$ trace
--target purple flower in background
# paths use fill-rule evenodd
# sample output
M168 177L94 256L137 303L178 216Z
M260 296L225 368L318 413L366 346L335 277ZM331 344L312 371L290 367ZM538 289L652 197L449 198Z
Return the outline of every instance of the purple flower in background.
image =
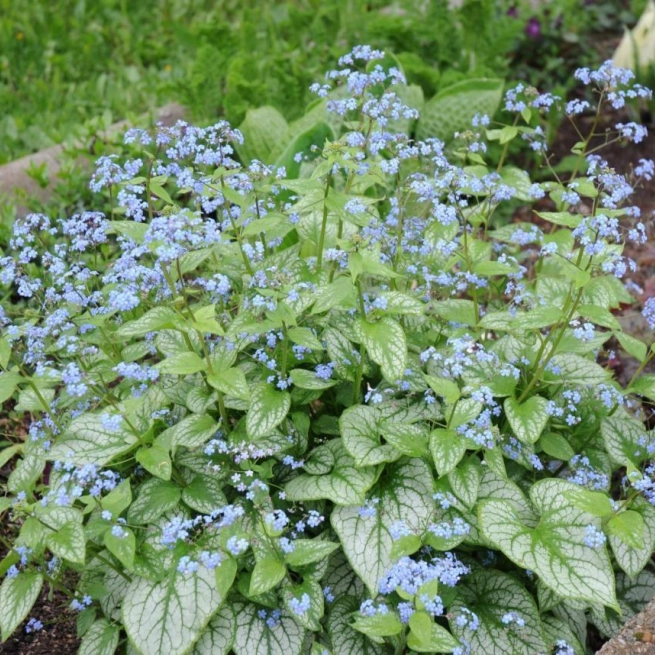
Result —
M525 29L525 34L530 38L536 40L540 39L541 35L541 24L538 18L532 17L527 21Z

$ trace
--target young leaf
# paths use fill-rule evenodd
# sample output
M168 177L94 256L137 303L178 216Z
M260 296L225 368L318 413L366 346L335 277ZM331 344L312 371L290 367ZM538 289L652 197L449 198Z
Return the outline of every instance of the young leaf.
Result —
M129 570L133 570L136 547L136 541L134 533L130 528L122 527L122 536L115 536L110 529L105 533L104 540L104 544L111 553Z
M359 608L360 603L355 597L347 595L339 595L331 606L327 621L327 628L333 648L334 653L341 653L351 655L383 655L386 651L383 646L379 646L369 639L362 633L355 630L351 623L351 617Z
M287 564L293 567L303 566L323 560L326 558L339 547L339 543L315 539L296 539L294 542L294 550L284 556Z
M286 576L286 568L283 562L274 557L266 557L257 560L253 569L250 583L249 596L255 596L264 593L276 586Z
M453 430L448 430L440 428L432 431L430 435L430 450L439 476L443 476L451 472L461 460L466 451L466 444L462 436Z
M648 501L638 496L631 505L631 510L640 513L644 522L643 543L641 547L635 547L630 545L618 535L610 532L607 536L618 564L629 576L634 578L646 565L655 549L655 509Z
M642 549L644 544L644 536L645 526L643 517L639 512L631 510L626 510L617 514L610 518L605 527L606 533L616 537L627 545L635 549Z
M260 608L250 603L233 605L237 623L233 649L236 655L300 655L306 630L285 613L271 628L259 614Z
M206 369L207 365L206 361L200 357L197 353L189 351L187 352L177 353L163 360L156 366L161 373L177 375L189 375Z
M404 377L407 361L407 343L403 328L393 319L386 317L376 323L371 323L365 320L360 321L359 326L361 330L362 340L371 359L380 365L382 373L386 380L393 384Z
M180 445L190 449L201 446L214 436L219 426L210 414L193 414L186 417L167 429L159 435L157 441L162 444L168 442L171 444L171 448L174 452Z
M85 564L86 546L86 542L84 530L81 524L76 521L70 521L64 525L55 532L48 535L46 542L47 546L56 556L74 563L81 564Z
M534 444L539 438L549 419L549 415L546 410L548 403L546 399L540 396L532 396L520 405L516 399L509 397L505 399L504 406L506 416L509 423L517 438L522 442L526 444Z
M136 460L147 471L153 475L164 480L170 480L172 472L172 464L168 450L156 444L149 448L143 447L138 450L135 456Z
M138 496L130 506L128 510L128 523L146 524L155 520L163 514L175 508L180 500L181 490L175 484L156 478L152 478L147 480L140 486Z
M100 618L93 623L84 635L78 651L78 655L114 655L117 649L118 645L120 631L118 627L105 618Z
M399 458L400 453L391 446L380 442L380 430L378 426L381 417L379 412L373 407L361 405L356 405L344 411L339 420L340 430L344 446L355 461L356 466L371 466L386 462L393 461Z
M244 372L239 368L233 367L222 370L207 377L207 381L212 387L225 394L248 401L250 398L250 392Z

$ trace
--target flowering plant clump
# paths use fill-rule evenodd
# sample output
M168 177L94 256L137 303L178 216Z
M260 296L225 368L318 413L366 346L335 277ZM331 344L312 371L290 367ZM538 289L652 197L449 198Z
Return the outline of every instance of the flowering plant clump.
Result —
M81 653L206 654L515 653L584 653L587 621L608 635L655 590L655 575L645 569L655 546L655 437L646 427L642 398L655 399L655 377L641 374L653 355L652 346L624 333L612 310L635 301L621 281L634 264L622 253L625 242L645 240L645 228L629 198L639 180L653 176L653 162L641 161L628 178L617 173L590 147L593 131L575 147L579 162L571 179L536 183L506 161L510 140L525 141L552 171L540 121L561 99L519 85L506 95L507 128L482 116L447 149L437 138L411 138L418 112L403 102L403 73L379 52L363 45L340 60L340 67L314 88L333 118L289 145L281 166L237 158L243 136L224 122L202 129L186 125L126 133L131 158L102 157L90 185L113 201L109 216L90 211L60 221L33 214L18 222L0 273L7 296L0 317L0 395L18 418L28 417L29 435L0 453L3 462L15 461L0 507L20 528L0 568L0 626L4 640L27 618L27 631L43 625L30 611L44 584L64 590L78 614ZM596 91L587 100L599 112L646 91L608 64L577 76ZM502 224L504 207L545 197L553 204L536 223ZM610 347L615 343L640 363L627 387L613 379ZM641 139L642 127L617 124L617 138ZM506 147L493 167L486 160L487 140ZM648 301L643 315L655 324L655 308ZM574 122L580 105L565 108Z

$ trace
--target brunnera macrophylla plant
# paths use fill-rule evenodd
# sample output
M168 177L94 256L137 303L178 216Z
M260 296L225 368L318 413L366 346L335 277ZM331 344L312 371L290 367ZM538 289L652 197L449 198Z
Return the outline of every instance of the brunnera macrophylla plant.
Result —
M0 459L15 462L0 507L20 528L0 566L0 626L4 640L27 618L29 631L42 625L32 608L44 585L63 591L77 612L82 654L343 654L416 652L583 655L588 621L608 635L655 592L655 575L647 567L655 544L655 438L647 428L643 398L655 400L655 376L642 374L654 350L623 330L612 310L635 301L621 280L633 264L622 253L625 242L645 240L645 229L629 199L636 184L654 175L654 163L642 160L629 177L618 174L593 151L593 130L575 147L579 162L570 179L536 183L516 167L485 160L486 140L526 140L552 172L539 120L561 100L520 86L507 92L508 127L497 126L481 115L448 152L437 139L416 140L396 128L414 122L417 113L400 101L401 71L379 65L383 53L359 46L315 90L336 118L331 139L291 157L288 169L235 158L241 135L224 122L202 130L186 125L126 133L131 159L101 158L90 185L113 199L111 215L89 212L61 220L33 214L18 222L0 276L6 290L2 316L0 396L29 426L29 435L3 450ZM629 73L605 66L577 72L590 97L563 107L575 125L582 110L606 111L648 91L632 84ZM539 213L540 223L503 224L497 217L516 200L527 203L548 195L555 210ZM615 342L640 365L626 387L613 380L611 347ZM639 139L642 127L620 123L617 137ZM655 329L655 299L644 306L644 317Z

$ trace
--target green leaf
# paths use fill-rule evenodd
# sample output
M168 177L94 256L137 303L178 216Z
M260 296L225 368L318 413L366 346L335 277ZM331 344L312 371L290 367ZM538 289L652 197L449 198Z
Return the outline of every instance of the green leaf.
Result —
M575 452L566 438L559 434L553 433L545 433L540 437L539 444L546 454L556 459L559 459L563 461L568 461L575 456Z
M246 604L235 604L234 608L237 619L236 632L233 648L236 655L301 655L306 630L284 613L274 627L268 627L265 619L261 618L258 613L260 608L252 604Z
M575 489L572 483L554 479L546 479L538 482L531 487L530 496L533 503L541 512L539 523L535 528L527 526L519 519L515 507L505 500L488 499L480 503L478 512L480 527L485 537L493 543L512 561L523 568L534 571L548 587L564 598L581 599L616 607L616 600L613 572L605 547L597 550L584 544L586 527L597 521L593 516L569 504L562 503L563 493Z
M278 157L275 163L276 166L284 166L288 178L297 178L300 173L300 163L295 161L294 157L298 153L308 154L313 145L317 146L322 149L326 141L335 141L335 134L331 125L323 121L319 121L308 129L299 134L289 141L287 146L284 150Z
M213 477L197 474L191 481L187 487L183 488L182 493L182 500L190 507L198 512L205 514L210 514L217 508L225 505L227 501L223 492L221 483Z
M655 375L651 374L641 375L630 387L629 390L631 393L635 393L650 399L651 400L655 400Z
M392 384L403 378L407 364L407 343L403 328L393 319L386 317L374 324L362 319L359 323L363 342L371 359L380 365L383 376Z
M564 492L564 497L576 507L594 516L603 517L611 515L614 512L611 500L606 494L599 492L593 492L578 486L578 488Z
M329 388L337 384L337 380L325 380L318 377L315 372L304 369L294 369L290 371L290 376L293 383L297 388L312 390L321 390Z
M136 541L134 533L130 528L122 527L124 536L118 537L112 534L111 529L106 532L104 538L104 544L111 553L129 570L133 570L136 547Z
M558 353L551 359L552 367L561 370L558 374L547 372L544 376L544 378L567 382L572 385L591 386L605 383L611 376L610 372L594 362L580 355L572 353Z
M421 139L436 137L447 142L451 140L455 132L471 129L471 123L475 114L486 114L493 117L501 103L504 85L504 81L499 79L469 79L449 86L424 104L416 129L416 138Z
M439 378L435 376L425 374L424 379L437 396L444 398L448 404L453 404L460 398L461 393L457 384L451 380L444 378Z
M132 501L132 496L130 483L129 479L126 479L117 486L108 494L102 498L100 503L102 508L111 512L113 517L116 518L129 506Z
M383 646L379 646L366 637L363 633L356 631L351 624L351 616L359 609L360 601L353 596L343 595L336 598L330 609L327 620L327 628L333 648L335 654L352 655L382 655L387 652Z
M78 466L92 464L99 466L103 466L116 457L129 451L137 442L137 438L130 432L122 428L115 431L103 427L100 414L83 414L73 420L67 429L57 438L55 443L48 453L48 459L53 460L69 461Z
M631 510L626 510L613 516L607 523L605 527L606 534L616 537L627 545L637 549L643 548L645 526L643 517L639 512Z
M155 366L161 373L179 375L189 375L206 369L207 365L206 361L195 352L187 351L188 352L177 353L166 358Z
M461 644L454 636L444 628L430 620L429 626L430 630L429 634L420 639L418 634L412 630L408 637L407 645L416 652L431 653L450 653Z
M237 618L233 608L226 602L214 616L196 644L194 649L191 655L227 655L232 647L235 638Z
M359 506L339 507L332 511L331 522L342 544L344 551L354 570L366 585L373 596L377 595L379 580L392 565L391 553L394 542L388 529L397 521L403 520L412 531L421 534L425 529L434 509L434 503L431 496L433 485L432 475L429 468L421 459L411 459L388 465L383 476L368 495L379 498L375 516L365 518L359 515Z
M115 655L118 646L120 630L117 625L112 624L107 618L100 618L93 623L84 635L78 651L78 655Z
M48 535L46 543L52 553L61 558L77 564L85 564L86 542L84 530L81 524L76 521L71 521L64 525L55 532Z
M225 599L226 590L218 582L218 572L225 562L215 572L201 565L196 573L186 575L175 570L164 581L156 582L142 578L135 578L128 587L122 603L121 614L124 627L131 641L142 655L160 655L164 653L172 655L182 655L190 649Z
M301 625L308 630L315 632L321 630L321 620L323 619L325 602L322 587L317 581L307 578L300 584L286 584L283 593L283 599L284 605L288 613ZM310 600L310 606L307 612L299 614L295 613L291 604L292 598L301 599L306 593Z
M647 345L638 339L621 331L616 330L612 333L617 339L625 351L640 362L644 361L647 355Z
M344 445L349 453L354 458L356 466L370 466L399 459L400 453L391 446L380 442L380 430L378 426L381 417L379 412L373 407L361 405L356 405L344 411L339 420L340 431Z
M405 455L412 457L419 457L425 455L427 451L429 436L427 432L423 426L406 423L399 423L391 421L384 421L379 425L379 429L384 439L397 451Z
M115 334L120 338L126 340L135 337L139 337L162 329L174 327L179 320L179 316L172 308L165 306L159 306L148 311L138 319L126 322L119 327Z
M314 350L322 351L326 349L310 328L294 327L288 330L287 335L290 340L295 344Z
M252 574L249 590L249 596L255 596L264 593L278 585L280 581L282 581L286 575L287 570L283 562L274 557L266 557L256 561Z
M471 326L477 325L477 319L474 302L466 299L448 299L450 300L439 301L433 304L433 311L444 320Z
M158 436L158 442L163 443L170 442L172 450L176 450L180 446L191 449L201 446L214 436L219 427L218 423L208 414L193 414L184 418L172 426L168 428Z
M301 474L287 483L285 489L288 499L292 501L300 501L328 499L339 505L349 505L364 502L366 491L373 485L375 478L375 470L371 467L357 468L353 459L345 449L341 439L332 440L314 450L324 451L330 458L329 470L315 475L307 474ZM315 457L313 452L311 457Z
M336 306L343 307L349 306L354 304L356 296L356 290L351 277L347 276L343 276L338 278L326 286L317 290L316 298L311 311L312 314L323 313Z
M20 571L16 577L5 577L0 588L0 622L2 641L6 641L27 616L39 596L43 582L43 576L39 573L27 571Z
M246 164L255 159L267 164L272 164L288 141L289 127L284 117L278 110L271 106L264 106L253 109L246 111L246 116L239 128L244 138L244 143L236 146L242 161Z
M601 433L608 455L617 463L624 466L637 466L647 455L645 449L638 443L642 437L647 436L647 432L642 423L634 419L622 411L618 411L615 415L605 418L601 422Z
M439 428L432 431L430 435L430 450L438 473L440 477L450 473L457 465L460 462L466 451L466 444L463 437L454 430L450 430Z
M448 481L455 496L465 505L470 508L475 504L478 496L481 478L481 469L479 461L476 457L471 457L461 463L453 470L448 475Z
M487 655L531 655L542 652L547 652L542 626L537 608L531 595L520 582L510 575L493 570L476 569L470 576L466 576L458 586L457 598L449 610L451 630L462 640L470 644L472 653L483 653ZM456 618L461 615L465 607L478 616L480 624L477 630L471 630L468 625L459 626ZM507 612L514 612L525 621L525 626L521 628L503 623L502 618Z
M582 216L578 214L572 214L569 212L535 212L539 217L547 221L556 225L572 228L578 227L582 220Z
M505 413L509 423L517 438L522 442L528 444L534 444L539 438L549 419L549 415L546 410L548 403L546 399L540 396L534 396L519 404L516 399L509 397L505 399L504 404Z
M23 381L23 377L19 374L14 372L2 372L0 375L0 403L4 403L9 398L13 395L14 391L18 388L18 384Z
M207 381L212 387L225 394L248 401L250 400L250 390L248 386L245 374L240 368L232 367L212 374L207 377Z
M179 502L182 490L173 483L156 478L152 478L147 480L140 486L138 495L134 502L130 505L128 512L128 523L146 524L155 520L163 514L170 511L176 507Z
M639 547L633 547L617 535L609 533L607 537L618 564L629 576L634 578L646 565L650 559L655 548L655 508L642 497L637 496L630 506L632 510L641 514L644 523L643 536L643 544Z
M153 475L164 480L170 480L172 472L172 464L168 450L156 444L149 448L143 447L137 451L135 457L137 462L147 471Z
M315 539L296 539L294 542L294 551L285 555L285 560L288 565L294 567L302 566L324 560L339 547L339 543Z
M284 419L288 413L291 403L291 397L287 392L275 390L270 384L261 383L254 387L246 420L246 425L248 436L253 439L269 436L273 431Z
M366 616L356 615L354 620L351 625L356 630L366 635L373 637L384 637L396 635L403 631L403 626L399 619L395 613L390 612L386 614L377 614L373 616Z
M12 349L10 343L6 337L2 337L0 340L0 368L7 369L11 355Z

